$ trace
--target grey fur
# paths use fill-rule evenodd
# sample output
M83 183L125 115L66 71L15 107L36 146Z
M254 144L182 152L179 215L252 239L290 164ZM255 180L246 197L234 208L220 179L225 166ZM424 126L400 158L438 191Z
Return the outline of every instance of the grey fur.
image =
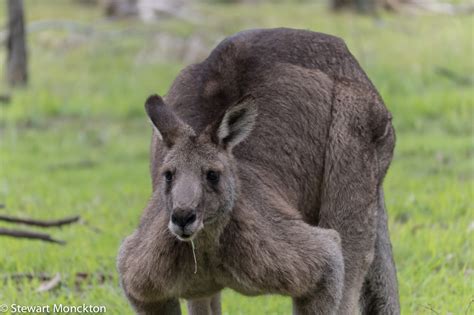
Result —
M151 166L153 194L144 212L138 229L124 240L117 260L123 289L138 314L180 314L178 298L187 298L190 314L220 314L219 292L226 286L247 295L278 294L292 297L294 314L399 314L397 283L383 203L382 182L392 157L395 139L390 115L372 84L340 39L324 34L292 29L247 30L223 41L204 62L185 68L176 79L165 99L153 95L146 102L147 112L156 129L152 137ZM189 216L195 213L195 220L181 228L176 228L170 217L177 214ZM190 239L196 244L197 271L194 275L194 261ZM208 171L220 174L219 182L214 182Z

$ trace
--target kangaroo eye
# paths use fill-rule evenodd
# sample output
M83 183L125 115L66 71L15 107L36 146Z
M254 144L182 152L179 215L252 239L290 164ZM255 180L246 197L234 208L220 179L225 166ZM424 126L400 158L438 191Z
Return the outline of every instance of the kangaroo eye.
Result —
M219 173L214 171L208 171L206 176L208 181L212 183L213 184L217 184L219 180Z
M164 174L164 175L166 182L171 182L173 179L173 173L170 171L166 171Z

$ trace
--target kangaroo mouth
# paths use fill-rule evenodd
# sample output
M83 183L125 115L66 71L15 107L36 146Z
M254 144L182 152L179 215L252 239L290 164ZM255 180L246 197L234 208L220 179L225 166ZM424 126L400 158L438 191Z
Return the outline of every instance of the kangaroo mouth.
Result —
M202 223L196 222L196 224L192 224L188 226L181 226L177 225L170 221L168 227L171 233L177 237L179 241L192 241L200 230L202 229L203 225Z
M176 235L179 240L184 241L190 241L192 240L194 235L195 235L194 233L192 234L183 233L180 235Z
M180 241L190 241L194 238L197 233L195 231L194 233L185 231L177 231L177 229L170 228L171 233L177 237Z

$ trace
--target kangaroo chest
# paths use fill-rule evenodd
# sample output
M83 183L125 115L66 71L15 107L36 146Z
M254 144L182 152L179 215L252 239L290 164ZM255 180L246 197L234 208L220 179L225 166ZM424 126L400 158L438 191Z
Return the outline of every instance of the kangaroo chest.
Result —
M180 274L172 285L172 291L174 291L180 296L187 299L199 298L211 295L221 290L225 287L222 280L228 277L228 273L223 266L222 260L219 256L218 249L210 250L206 245L196 242L194 249L189 242L189 250L184 260L177 263L174 268L180 269L176 274Z
M245 295L256 295L261 294L260 290L250 289L245 283L245 281L241 281L239 274L233 271L233 268L229 268L225 257L219 256L207 253L196 254L196 262L189 262L184 265L187 270L182 270L179 278L175 284L174 287L180 297L187 299L200 298L212 295L227 287Z

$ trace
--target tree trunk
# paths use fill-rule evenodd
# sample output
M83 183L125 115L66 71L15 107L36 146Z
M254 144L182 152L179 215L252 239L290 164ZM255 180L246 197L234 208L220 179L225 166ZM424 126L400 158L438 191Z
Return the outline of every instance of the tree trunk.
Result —
M137 5L138 0L103 0L102 3L105 11L105 15L110 18L125 18L135 16L138 14L138 10Z
M332 9L336 11L343 10L353 10L359 13L368 14L373 14L380 10L399 11L401 3L408 3L412 0L331 0L331 5Z
M7 4L8 18L8 32L7 45L6 78L10 86L26 86L28 78L27 71L27 50L25 38L24 16L23 11L23 0L8 0Z
M354 10L360 13L373 13L376 11L377 7L377 0L332 0L331 3L333 10L340 10L345 9Z

